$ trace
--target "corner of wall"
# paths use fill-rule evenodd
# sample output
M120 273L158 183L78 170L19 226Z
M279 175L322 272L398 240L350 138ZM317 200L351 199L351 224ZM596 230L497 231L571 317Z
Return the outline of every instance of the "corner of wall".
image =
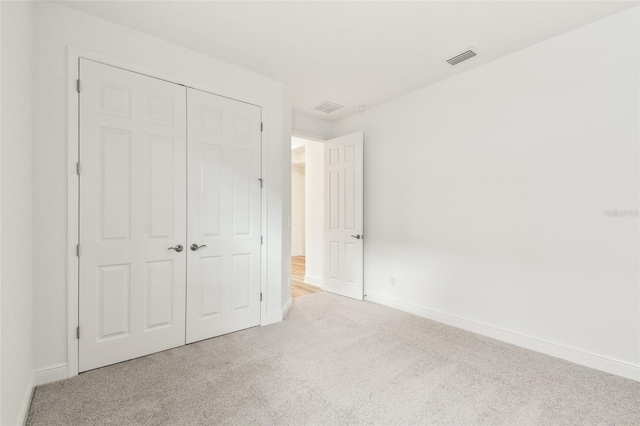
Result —
M291 221L291 149L292 125L293 118L292 113L292 105L290 95L285 88L283 107L282 161L281 169L282 181L283 194L282 203L283 201L281 222L283 231L282 234L281 271L282 269L281 280L280 313L290 298L291 289L290 291L291 233L291 229L290 225Z
M23 424L27 416L34 387L33 310L33 156L34 124L34 57L35 17L33 1L1 2L2 60L2 146L2 193L0 221L2 229L2 269L0 278L2 289L2 341L1 345L2 393L0 423L5 424Z
M293 300L290 296L287 302L283 308L282 313L282 319L284 320L289 312L293 304Z
M31 404L35 391L34 375L32 375L31 379L25 391L20 408L18 413L18 417L16 425L26 425Z

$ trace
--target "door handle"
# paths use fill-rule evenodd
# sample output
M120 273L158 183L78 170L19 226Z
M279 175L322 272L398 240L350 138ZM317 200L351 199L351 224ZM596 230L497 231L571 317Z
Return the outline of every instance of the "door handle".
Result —
M357 240L363 239L363 236L359 234L355 235L351 235L352 238L359 239Z
M197 244L192 244L190 247L190 248L192 251L196 251L201 248L207 247L207 245L200 245L200 246Z
M174 251L179 252L183 251L184 247L181 245L177 245L174 247L169 247L168 250L176 250Z

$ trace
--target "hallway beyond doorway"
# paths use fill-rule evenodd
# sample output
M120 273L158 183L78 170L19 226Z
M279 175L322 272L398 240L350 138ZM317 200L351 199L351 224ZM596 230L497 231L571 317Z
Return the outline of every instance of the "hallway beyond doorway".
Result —
M292 298L306 295L322 291L322 288L307 284L304 282L305 268L305 256L292 256L291 267L291 288Z

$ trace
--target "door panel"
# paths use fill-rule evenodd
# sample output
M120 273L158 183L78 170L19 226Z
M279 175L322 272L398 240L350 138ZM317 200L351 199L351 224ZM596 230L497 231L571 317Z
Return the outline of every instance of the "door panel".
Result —
M259 107L193 89L188 89L188 237L189 245L205 246L196 251L188 250L187 328L186 339L188 343L258 325L260 321L261 169L261 112Z
M80 372L178 346L185 343L186 250L180 253L167 248L186 244L186 89L181 86L81 58L80 65L81 92L80 97L80 190L79 323L81 330L79 361Z
M359 132L325 142L325 189L325 260L323 290L362 300L364 295L363 288L363 133Z

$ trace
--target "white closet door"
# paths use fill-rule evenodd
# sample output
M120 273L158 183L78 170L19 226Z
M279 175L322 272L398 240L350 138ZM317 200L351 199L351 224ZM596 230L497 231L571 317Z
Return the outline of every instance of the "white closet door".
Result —
M261 112L259 107L197 90L188 89L188 243L187 326L186 339L188 343L259 325L260 317L261 176Z
M168 248L186 244L186 89L182 86L83 59L80 63L80 186L79 323L80 327L79 370L84 371L185 344L185 301L186 249L180 252Z
M363 300L363 159L363 133L359 132L330 140L325 143L325 248L323 290L335 293L356 299Z

